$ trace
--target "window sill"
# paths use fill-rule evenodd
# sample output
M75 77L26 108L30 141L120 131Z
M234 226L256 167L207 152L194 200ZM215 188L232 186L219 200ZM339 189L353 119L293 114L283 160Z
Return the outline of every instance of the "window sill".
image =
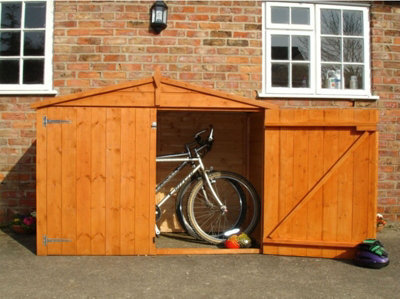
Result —
M265 98L284 99L299 98L303 99L328 100L354 100L352 101L361 100L367 100L374 101L379 100L379 96L371 95L317 95L309 94L311 95L303 94L267 94L259 92L257 92L257 97L260 98Z
M0 90L0 96L15 95L13 96L24 95L22 96L29 95L33 95L37 96L39 95L48 96L52 96L57 95L58 92L55 90Z

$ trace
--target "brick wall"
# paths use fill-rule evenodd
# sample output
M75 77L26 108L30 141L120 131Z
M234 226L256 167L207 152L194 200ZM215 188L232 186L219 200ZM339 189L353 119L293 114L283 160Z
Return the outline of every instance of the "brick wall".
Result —
M54 55L54 86L61 95L141 78L152 75L156 66L160 67L163 74L172 78L254 98L257 90L261 90L261 63L262 59L261 26L261 1L166 1L169 7L168 28L158 36L149 31L149 9L154 1L68 1L56 0L55 5ZM400 220L400 167L399 162L400 136L399 132L400 46L400 9L398 4L375 3L372 9L373 90L381 99L377 102L362 102L323 100L269 100L283 107L379 107L381 116L380 131L379 208L391 221ZM0 200L0 223L9 212L9 208L22 209L34 209L35 172L34 155L35 149L34 112L28 106L41 98L29 97L1 97L0 106Z
M400 146L400 36L400 4L397 0L397 2L377 3L371 8L372 54L372 71L373 91L381 97L376 106L380 109L380 121L379 128L380 134L379 145L379 149L380 161L379 159L378 211L385 215L391 221L400 221L400 158L399 154Z
M153 73L155 66L159 66L165 75L178 80L189 81L209 87L254 97L255 91L261 88L261 1L190 1L185 6L183 1L166 1L169 7L168 28L159 35L154 35L149 29L149 9L153 1L137 1L109 3L97 3L57 1L55 17L55 85L62 95L84 89L108 85L149 76Z

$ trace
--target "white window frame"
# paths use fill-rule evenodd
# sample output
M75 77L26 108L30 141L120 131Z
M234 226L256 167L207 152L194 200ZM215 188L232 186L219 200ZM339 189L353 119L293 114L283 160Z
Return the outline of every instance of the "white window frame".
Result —
M309 1L314 3L288 2L269 1L262 3L262 42L263 46L262 67L263 80L262 81L262 91L257 95L260 97L268 97L279 98L284 97L330 99L368 99L375 100L380 97L371 95L370 38L369 13L369 8L364 5L336 4L319 4L321 1ZM363 11L363 21L364 61L362 64L364 68L364 89L351 90L349 89L334 89L332 90L321 87L321 38L319 22L320 18L320 11L325 8L329 9L352 10ZM282 34L297 35L305 32L308 31L313 37L310 41L311 45L310 52L310 88L293 88L271 87L271 65L272 61L271 56L271 48L269 44L271 34ZM310 25L300 26L287 24L271 24L271 6L294 7L310 7ZM345 65L350 64L342 61L337 64Z
M311 16L314 16L314 5L309 4L297 3L286 3L281 2L279 3L267 2L266 21L267 27L271 29L283 29L304 30L313 30L314 28L314 18ZM310 9L310 23L309 25L287 24L276 24L269 21L273 18L271 18L271 9L269 9L273 6L283 7L287 7L290 9L294 7L295 8L306 8Z
M21 25L21 32L24 31L25 9L25 4L31 2L46 2L46 13L45 38L44 61L44 79L43 84L0 84L0 95L16 95L35 94L39 95L54 94L58 93L53 88L53 66L52 62L53 58L53 46L54 14L54 0L0 0L0 3L11 2L22 2ZM19 56L10 56L6 58L20 59L20 82L22 82L22 63L23 57L30 57L28 56L22 56L22 49ZM21 50L23 46L23 35L21 35ZM0 29L0 31L7 31L10 29Z
M284 94L282 93L293 94L313 94L315 89L315 80L314 73L313 69L315 69L314 61L311 56L309 62L304 63L309 63L310 67L309 81L310 87L306 88L296 88L276 87L272 87L272 81L268 80L266 83L267 89L272 91L273 93ZM271 30L267 32L267 41L270 41L272 35L286 35L290 36L305 35L310 37L310 53L311 55L311 49L315 49L314 39L314 35L309 31L292 31L282 30L274 31L276 30ZM274 60L270 59L267 61L266 74L267 78L271 78L272 74L271 68L273 63L288 63L290 66L293 63L301 64L301 61L294 61L290 58L286 61ZM267 47L267 57L271 57L271 47ZM291 51L291 38L289 38L289 54ZM289 66L289 76L291 79L291 69Z

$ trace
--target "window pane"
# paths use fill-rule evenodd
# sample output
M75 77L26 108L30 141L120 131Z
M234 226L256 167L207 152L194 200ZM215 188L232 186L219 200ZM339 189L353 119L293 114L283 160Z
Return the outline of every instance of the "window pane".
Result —
M45 26L46 14L46 3L44 2L38 2L36 3L26 3L25 12L25 28L44 28Z
M289 36L287 35L272 35L271 37L271 41L272 59L275 60L288 60L289 58Z
M309 60L310 58L310 40L309 36L292 36L292 60Z
M343 48L344 54L344 61L347 62L363 62L363 58L364 54L363 49L363 39L349 38L344 38Z
M272 66L271 75L272 73L272 86L275 87L289 87L289 64L285 64L274 63Z
M361 11L344 10L343 13L343 34L345 35L358 36L362 36L363 34L363 15Z
M299 88L308 88L310 87L309 83L310 79L309 72L309 64L293 64L292 67L292 87Z
M29 56L38 56L36 55L42 56L44 55L45 31L35 31L33 32L25 32L24 41L24 55Z
M289 8L287 7L271 7L271 21L272 23L285 24L289 24Z
M19 61L17 60L0 60L0 84L18 84L19 82Z
M321 9L321 33L323 34L340 35L341 33L341 11L339 10L327 9Z
M26 84L43 84L44 80L44 60L40 59L41 60L24 60L23 71L23 83Z
M293 7L291 11L291 24L296 24L309 25L310 23L310 12L308 8L297 8Z
M21 3L13 2L9 3L2 3L1 6L1 28L20 28L21 26Z
M335 89L340 89L341 87L341 67L340 65L328 64L323 64L321 67L321 86L322 88Z
M364 79L364 66L345 65L344 69L345 83L345 88L348 89L364 89L364 83L363 85Z
M324 61L335 61L340 62L341 60L342 53L341 44L341 38L329 37L322 37L321 40L321 60Z
M20 32L1 32L0 35L0 56L18 56L20 53Z

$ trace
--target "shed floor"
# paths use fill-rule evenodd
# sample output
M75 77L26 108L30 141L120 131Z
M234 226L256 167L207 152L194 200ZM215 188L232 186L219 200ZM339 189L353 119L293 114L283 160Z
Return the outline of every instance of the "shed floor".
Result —
M161 233L159 237L156 238L156 248L205 248L212 249L219 248L215 245L209 244L203 241L195 239L189 235L185 233Z

